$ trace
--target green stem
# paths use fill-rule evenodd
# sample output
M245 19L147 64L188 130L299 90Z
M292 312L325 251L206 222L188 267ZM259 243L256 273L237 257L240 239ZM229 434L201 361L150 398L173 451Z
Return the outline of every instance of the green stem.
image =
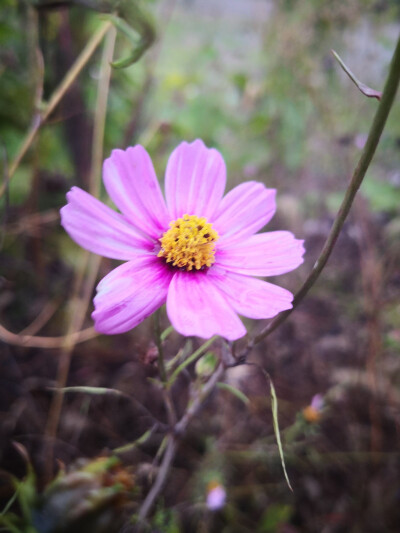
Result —
M159 372L163 387L163 393L164 401L166 408L168 416L168 421L171 427L176 423L176 413L172 397L168 385L168 377L165 364L163 351L162 338L162 333L160 325L160 310L158 310L155 315L155 325L156 341L158 352L158 366Z
M303 299L314 284L327 263L354 200L356 194L362 182L373 157L392 106L398 88L400 77L400 36L393 56L387 79L380 103L371 126L367 141L348 187L346 193L324 246L308 277L294 297L292 309L286 311L280 314L267 325L254 339L249 342L243 355L247 354L253 346L261 341L276 329L291 313Z
M201 346L190 356L182 363L178 366L171 376L168 382L167 386L170 388L173 384L180 373L189 365L193 362L205 352L219 336L213 336Z
M174 426L173 433L169 434L165 442L165 452L154 484L145 499L138 513L139 527L145 524L145 520L164 486L166 481L178 448L179 441L184 435L190 422L198 413L206 400L215 388L217 383L223 377L225 370L224 364L220 364L213 374L202 388L195 391L195 395L192 402L188 405L185 413L179 421Z
M105 126L107 111L108 96L109 92L111 75L111 63L113 59L116 36L116 28L111 26L106 34L102 55L100 72L93 128L92 153L92 158L89 193L98 198L100 190L100 178L103 159Z
M154 321L155 328L155 332L156 342L158 354L158 368L161 380L164 386L167 381L167 375L164 360L162 341L161 336L162 334L160 326L160 310L157 310L154 316L155 322Z

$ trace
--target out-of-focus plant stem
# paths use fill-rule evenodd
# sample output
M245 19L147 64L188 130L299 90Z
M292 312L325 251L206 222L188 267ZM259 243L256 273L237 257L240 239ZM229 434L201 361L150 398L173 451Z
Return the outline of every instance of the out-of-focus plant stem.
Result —
M204 353L214 342L219 336L214 336L208 340L204 343L194 352L181 363L175 370L172 374L168 382L168 387L171 387L179 375L186 367L192 363Z
M12 345L50 349L65 347L67 335L56 337L50 337L38 336L30 334L17 334L10 331L0 324L0 340ZM74 332L69 335L73 338L74 344L81 343L96 337L98 334L92 326L83 330Z
M72 85L93 54L112 25L112 21L105 21L99 28L89 41L49 100L43 107L35 116L15 158L10 165L8 173L8 180L11 180L20 163L34 140L41 126L45 123L49 116ZM0 197L4 194L7 183L3 183L0 189Z
M72 318L70 322L65 344L60 356L56 384L57 389L50 410L46 428L46 434L49 438L49 452L47 456L47 475L51 478L53 466L53 447L52 443L56 435L62 407L64 394L63 389L67 382L72 354L75 344L72 333L82 328L91 297L94 285L96 281L101 258L84 251L84 259L81 263L80 269L76 272L74 289L71 304L71 310ZM104 130L111 73L111 64L113 56L116 36L116 29L108 22L104 27L107 34L102 56L98 87L97 102L94 123L94 134L92 148L92 164L89 189L93 195L99 192L100 173L103 156ZM87 276L84 275L87 270Z
M158 369L160 377L162 382L163 392L163 397L168 416L168 421L171 427L176 423L176 413L172 398L171 393L167 385L168 378L164 360L163 346L162 341L162 333L160 325L160 309L155 314L155 332L158 355Z
M221 363L203 387L199 389L195 389L194 395L185 412L181 419L175 425L173 430L167 438L167 442L164 456L155 481L151 489L147 495L138 513L138 532L141 528L156 500L163 488L174 459L178 448L179 440L184 434L190 422L197 414L203 405L205 401L214 389L219 380L223 377L225 370L225 366Z
M307 279L295 295L292 309L283 312L274 319L257 335L248 344L241 357L246 356L253 346L261 341L276 329L291 313L303 299L314 284L325 267L352 205L356 194L362 182L373 157L393 103L398 87L400 79L400 36L399 38L392 59L387 79L380 103L369 132L368 138L343 200L325 244Z
M92 155L91 170L89 186L89 191L93 196L98 197L100 190L100 179L103 157L103 145L107 108L107 104L109 92L111 73L111 63L114 51L117 29L111 25L108 30L102 56L100 76L95 111L93 132L92 149Z

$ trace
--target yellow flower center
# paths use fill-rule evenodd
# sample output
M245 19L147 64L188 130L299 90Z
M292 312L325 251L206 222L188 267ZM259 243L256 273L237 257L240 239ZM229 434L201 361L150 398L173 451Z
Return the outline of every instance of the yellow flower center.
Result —
M167 263L171 263L175 267L189 271L193 269L200 270L206 267L210 267L215 262L215 242L219 237L217 232L212 229L212 224L208 223L205 218L200 218L195 215L189 215L185 214L183 217L171 222L170 229L166 232L160 240L161 245L161 249L157 256L164 258Z

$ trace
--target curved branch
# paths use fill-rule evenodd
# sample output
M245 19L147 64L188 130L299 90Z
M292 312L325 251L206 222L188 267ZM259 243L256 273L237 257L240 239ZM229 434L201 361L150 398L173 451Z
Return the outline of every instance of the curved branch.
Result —
M304 283L295 295L292 308L280 314L271 321L254 339L250 340L241 357L245 357L255 344L260 342L277 328L291 313L303 299L314 284L325 266L330 256L345 221L352 205L356 194L362 182L376 150L378 143L394 101L400 79L400 36L392 59L387 79L380 103L371 126L367 141L351 180L330 232L321 252L310 273Z
M66 345L67 340L75 344L87 341L98 336L100 334L92 327L86 328L86 329L68 334L63 336L55 337L47 337L22 334L16 334L8 330L0 324L0 340L8 344L26 347L33 347L49 349L60 348Z

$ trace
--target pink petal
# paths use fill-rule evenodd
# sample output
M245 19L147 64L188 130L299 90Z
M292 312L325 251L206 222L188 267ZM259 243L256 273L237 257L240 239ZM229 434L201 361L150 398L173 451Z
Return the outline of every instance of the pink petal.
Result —
M171 217L174 220L186 214L209 218L213 215L221 200L225 188L226 178L226 169L224 161L220 153L215 149L208 149L201 140L197 140L190 144L183 142L172 152L167 165L165 183L165 188L167 204Z
M104 161L103 170L103 179L107 192L115 204L133 225L157 240L168 227L170 221L158 181L149 155L141 145L129 148L125 151L117 149L112 151L111 157Z
M67 194L68 204L61 209L61 223L72 239L84 248L96 254L115 259L128 260L145 251L149 251L155 246L150 240L125 220L123 216L114 211L86 192L77 187L73 187Z
M176 272L169 287L167 299L167 313L172 324L179 333L186 336L197 336L203 338L209 338L215 335L219 335L229 340L235 340L246 334L244 326L230 305L208 277L207 273L199 272L192 273L188 272Z
M212 220L213 226L220 236L218 246L224 248L230 243L251 235L258 231L269 222L275 213L276 208L275 197L276 191L273 189L267 189L262 183L254 182L247 182L239 185L229 192L222 200Z
M253 235L239 243L235 243L224 249L218 249L216 255L216 264L230 271L242 274L256 276L270 276L282 274L290 271L298 267L303 261L304 248L302 240L297 240L292 233L285 231L277 231Z
M292 308L293 295L287 290L271 283L247 276L226 271L215 266L209 270L208 275L215 285L224 295L228 302L238 314L255 319L261 319L272 318L280 312L284 310Z
M95 310L92 314L97 332L108 334L116 334L125 332L132 329L165 303L168 289L172 274L157 257L149 257L143 256L121 265L108 274L99 284L97 288L97 294L94 300Z

